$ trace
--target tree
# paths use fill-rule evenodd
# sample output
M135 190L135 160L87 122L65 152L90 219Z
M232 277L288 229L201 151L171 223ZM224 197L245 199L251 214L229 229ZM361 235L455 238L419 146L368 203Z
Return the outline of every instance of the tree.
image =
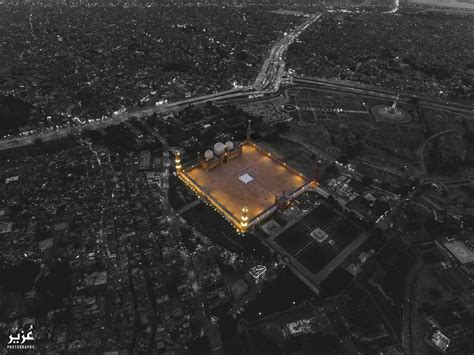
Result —
M10 96L6 96L0 95L0 135L8 133L17 133L19 127L25 124L28 120L30 113L32 109L32 105L20 99Z
M442 296L442 294L438 289L434 288L430 288L429 291L431 297L435 300L439 300Z
M348 157L353 158L357 156L365 147L363 143L361 142L357 142L353 144L348 144L345 150L347 153Z
M275 124L275 127L278 133L284 133L289 131L290 130L290 126L285 122L279 122Z
M280 138L278 132L274 131L265 136L265 139L270 142L275 142L279 140Z
M381 188L385 190L389 190L390 186L390 185L387 181L383 181L381 184Z
M364 187L368 187L372 184L373 180L370 176L364 175L361 181L361 183Z
M434 305L430 303L425 302L418 308L418 312L421 314L425 314L429 313L434 310L435 306Z
M325 168L325 172L329 174L333 174L337 173L337 169L334 162L330 165L329 165Z
M417 107L419 103L422 100L414 96L412 97L408 100L408 103L416 107Z
M372 231L372 232L371 236L376 239L380 239L384 238L384 232L382 228L378 227Z
M331 195L330 194L327 198L328 205L329 203L330 205L335 206L337 203L333 196Z
M343 155L342 155L337 159L341 164L346 165L349 163L349 160L347 156Z

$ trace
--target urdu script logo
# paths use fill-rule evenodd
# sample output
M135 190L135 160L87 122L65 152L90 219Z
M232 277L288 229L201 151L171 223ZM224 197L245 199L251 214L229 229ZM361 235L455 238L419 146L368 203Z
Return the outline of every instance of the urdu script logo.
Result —
M7 345L7 349L16 350L29 350L35 348L34 341L35 339L33 333L33 324L27 324L21 329L13 329L9 336L9 340Z

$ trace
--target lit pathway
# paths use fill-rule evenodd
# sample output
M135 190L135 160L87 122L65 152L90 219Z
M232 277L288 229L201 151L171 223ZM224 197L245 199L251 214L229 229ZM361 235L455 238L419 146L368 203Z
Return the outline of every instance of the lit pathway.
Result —
M457 132L457 129L451 129L439 132L438 132L434 134L425 140L420 148L417 153L420 159L422 171L426 173L425 161L424 157L424 153L427 143L428 143L432 140L451 133Z
M357 238L350 243L347 247L337 254L337 256L330 261L320 272L313 277L313 282L319 284L327 278L346 258L358 248L368 239L369 235L367 232L362 232Z
M180 208L177 212L180 214L182 214L190 209L195 207L201 203L203 201L199 198L191 202Z

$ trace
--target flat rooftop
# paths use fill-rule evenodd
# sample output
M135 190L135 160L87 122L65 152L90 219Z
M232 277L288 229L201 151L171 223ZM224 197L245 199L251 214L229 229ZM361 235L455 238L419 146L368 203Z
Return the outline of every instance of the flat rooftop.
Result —
M249 222L260 214L275 205L275 197L283 195L283 191L290 194L308 183L306 179L268 156L262 151L251 144L245 144L242 148L242 154L222 165L210 170L206 171L199 165L184 172L205 194L212 197L238 220L242 214L242 209L245 205L248 209Z
M448 241L444 242L444 246L448 249L459 262L463 264L473 263L474 261L474 251L469 248L462 240L451 240L453 241Z

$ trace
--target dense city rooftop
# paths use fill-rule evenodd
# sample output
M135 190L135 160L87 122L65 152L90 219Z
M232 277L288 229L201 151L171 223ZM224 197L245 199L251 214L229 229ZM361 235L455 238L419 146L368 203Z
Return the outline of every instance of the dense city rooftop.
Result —
M474 49L474 19L472 14L448 14L433 12L424 12L412 9L400 10L396 15L372 12L353 14L341 14L333 13L325 17L303 34L297 42L289 47L287 61L288 67L295 70L297 75L302 75L349 80L390 88L394 88L418 94L424 93L454 98L473 99Z
M3 50L0 55L0 95L19 98L33 106L31 112L20 125L34 127L38 125L46 127L67 123L76 125L89 119L99 119L104 115L142 104L177 100L252 84L259 70L271 43L300 22L300 17L272 13L263 7L171 6L133 7L99 6L10 6L0 5L4 24L0 29Z

